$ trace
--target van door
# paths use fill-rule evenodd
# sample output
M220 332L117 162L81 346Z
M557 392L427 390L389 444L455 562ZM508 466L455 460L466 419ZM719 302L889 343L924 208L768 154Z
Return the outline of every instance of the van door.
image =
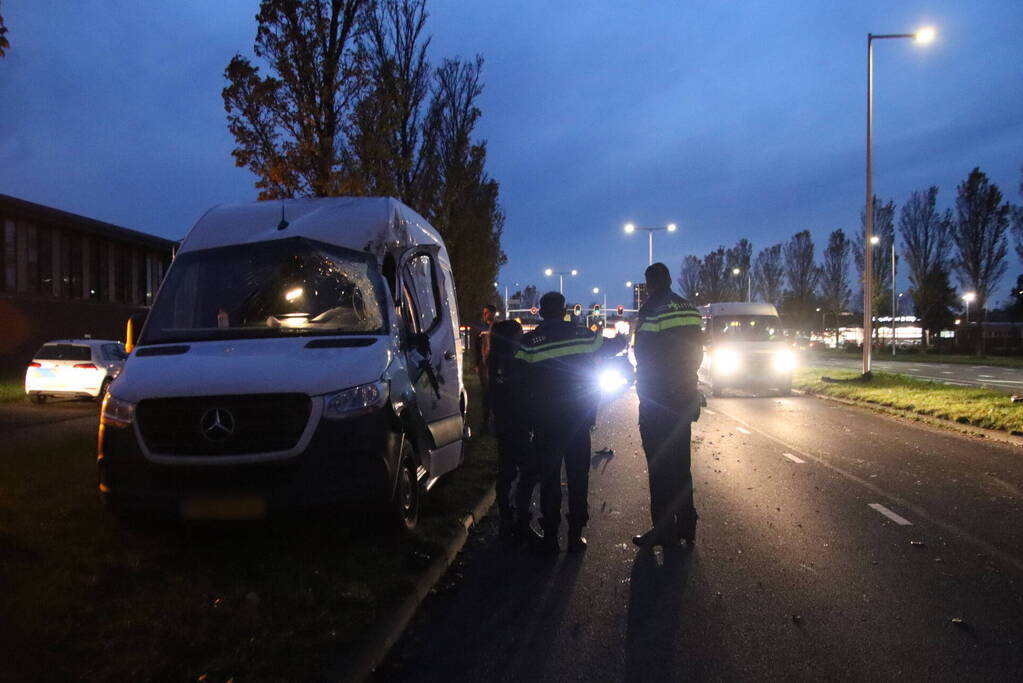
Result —
M443 274L436 257L436 249L418 248L406 255L400 268L402 291L414 332L426 335L429 341L429 354L425 359L416 351L410 349L410 366L424 361L430 365L415 380L416 399L421 415L429 430L433 443L433 447L428 467L431 480L457 467L461 459L461 443L463 422L459 404L460 394L458 359L451 307L444 290Z

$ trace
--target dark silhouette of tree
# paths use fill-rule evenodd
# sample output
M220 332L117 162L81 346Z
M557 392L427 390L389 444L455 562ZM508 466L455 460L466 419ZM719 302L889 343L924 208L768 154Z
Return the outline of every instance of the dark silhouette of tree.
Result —
M964 290L976 292L975 310L983 310L995 287L1007 268L1007 235L1011 205L1002 202L1002 194L997 186L989 182L987 176L978 168L974 168L966 180L957 187L955 219L951 223L951 234L956 250L954 266L960 277L960 283Z
M931 321L949 319L952 315L948 310L948 266L951 225L951 211L939 212L936 207L937 187L933 185L924 192L914 191L901 209L899 222L905 260L909 270L910 292L918 319ZM928 333L939 328L921 325L923 334L922 344L926 346Z
M539 303L539 294L537 288L533 285L529 284L522 291L522 307L527 308L538 307Z
M872 234L878 238L878 243L873 246L871 307L873 316L889 315L891 307L891 292L892 282L891 251L895 236L894 224L895 204L890 200L883 205L875 195L873 201L874 221ZM858 273L860 285L859 299L863 301L864 250L863 227L852 238L854 262ZM861 226L865 225L865 211L860 211ZM874 332L876 338L878 330L875 325Z
M927 292L926 297L921 296L926 302L925 308L915 310L920 322L920 326L925 332L925 337L953 327L955 317L953 309L958 305L958 298L955 290L950 283L950 275L946 268L935 266L927 274L922 281L920 287ZM917 297L914 286L910 291L915 301Z
M360 15L367 5L366 0L262 0L256 17L258 25L254 51L273 74L265 76L246 58L236 53L225 70L228 85L222 92L230 130L238 144L232 153L238 166L247 168L256 175L261 199L301 196L332 196L340 194L341 153L346 143L346 117L365 86L355 45L363 26Z
M784 276L783 247L780 243L761 250L758 254L753 265L754 280L758 296L765 302L779 306L782 301Z
M805 230L794 235L784 247L785 276L788 287L783 298L784 313L795 326L802 327L810 320L816 304L816 291L821 272L815 261L815 248L810 232Z
M5 25L2 15L0 15L0 57L5 56L5 52L10 46L9 42L6 36L8 30Z
M844 311L848 304L851 293L848 280L848 272L852 245L841 228L830 233L827 247L824 251L824 256L820 274L821 305L825 313L830 313L834 316L837 343L838 316Z
M701 273L702 263L699 257L692 255L687 255L682 262L678 284L683 297L693 303L697 303L703 295L701 291Z
M746 301L747 297L749 284L748 279L751 275L752 245L745 237L738 241L734 247L728 249L726 253L726 267L729 285L728 292L729 299L736 301ZM739 272L735 273L736 268Z
M707 254L702 260L702 266L700 272L700 281L701 285L700 295L703 303L715 303L727 301L730 287L729 278L729 272L726 268L726 249L722 246Z
M1023 262L1023 207L1019 206L1014 206L1011 211L1012 217L1012 231L1015 238L1015 248L1018 258ZM1019 187L1019 193L1023 198L1023 168L1021 168L1021 181Z

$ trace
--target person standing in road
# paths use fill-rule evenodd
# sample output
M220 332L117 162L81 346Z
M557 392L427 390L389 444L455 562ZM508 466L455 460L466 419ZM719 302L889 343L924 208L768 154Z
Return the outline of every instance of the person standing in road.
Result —
M498 445L498 471L496 485L496 499L500 518L499 535L504 540L516 539L531 542L537 540L531 526L530 506L537 476L530 434L531 429L524 406L523 385L524 362L514 358L523 334L522 326L515 319L495 322L491 329L488 365L490 392L495 434ZM512 502L511 488L516 479L514 506Z
M529 417L534 432L534 449L539 471L543 539L539 549L552 554L559 552L558 534L561 518L561 468L564 461L568 490L568 552L579 553L586 549L586 539L581 535L588 521L588 479L590 460L590 422L597 396L594 378L597 354L602 353L603 337L565 319L565 298L558 292L549 292L541 298L539 311L542 321L536 329L524 336L516 357L525 362Z
M700 402L697 374L703 355L701 316L688 301L672 292L669 270L663 263L654 263L645 270L648 299L640 308L635 325L634 353L637 365L637 392L639 399L639 423L641 439L648 465L651 506L652 528L632 539L640 547L679 545L684 539L689 547L694 543L698 516L694 505L691 469L691 425L699 418Z
M496 307L490 303L483 307L481 322L477 329L474 341L474 362L475 370L481 386L481 396L482 402L481 413L482 417L481 426L481 432L485 434L489 432L489 427L491 412L491 402L489 386L489 374L487 366L490 350L490 332L496 316Z

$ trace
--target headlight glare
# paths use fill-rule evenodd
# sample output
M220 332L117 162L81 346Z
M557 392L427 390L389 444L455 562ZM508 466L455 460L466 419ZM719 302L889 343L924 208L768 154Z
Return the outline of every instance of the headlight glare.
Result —
M379 381L362 385L324 396L324 410L323 417L329 419L337 419L370 412L383 406L388 399L389 391L387 382Z
M104 398L102 405L101 416L101 424L111 427L118 428L126 428L132 423L134 418L135 404L115 397L108 392Z
M790 372L795 368L797 363L795 354L790 350L783 350L776 353L773 360L774 369L779 372Z
M607 393L612 393L619 390L629 382L618 369L610 368L601 371L598 377L598 383L602 392Z
M737 371L741 366L741 359L738 353L729 349L718 349L713 356L713 367L716 372L724 374L731 374Z

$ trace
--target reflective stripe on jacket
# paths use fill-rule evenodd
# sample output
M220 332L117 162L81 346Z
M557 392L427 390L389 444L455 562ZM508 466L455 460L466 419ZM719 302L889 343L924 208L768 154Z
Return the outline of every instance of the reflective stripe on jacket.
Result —
M534 330L525 335L514 357L525 364L524 374L530 412L536 420L583 411L591 411L597 399L595 379L596 355L603 345L603 337L571 323L560 321L545 321Z
M641 402L647 400L685 410L698 398L697 371L702 361L703 352L701 316L689 302L668 290L652 293L638 312L634 348L637 365L637 391Z

